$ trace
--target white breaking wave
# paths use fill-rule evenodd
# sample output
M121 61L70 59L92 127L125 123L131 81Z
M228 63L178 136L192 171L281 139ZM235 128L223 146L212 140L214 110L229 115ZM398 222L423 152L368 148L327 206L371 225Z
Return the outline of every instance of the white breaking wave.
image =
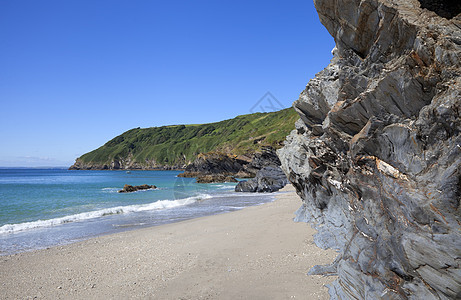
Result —
M82 221L117 214L121 214L154 210L170 209L171 208L188 205L203 199L208 199L213 196L206 194L175 200L163 200L147 204L122 206L81 213L47 220L40 220L16 224L6 224L0 227L0 234L13 233L30 229L55 226L67 223Z
M104 192L111 193L116 193L119 192L117 191L121 189L117 188L113 188L109 187L107 188L102 188L103 193Z

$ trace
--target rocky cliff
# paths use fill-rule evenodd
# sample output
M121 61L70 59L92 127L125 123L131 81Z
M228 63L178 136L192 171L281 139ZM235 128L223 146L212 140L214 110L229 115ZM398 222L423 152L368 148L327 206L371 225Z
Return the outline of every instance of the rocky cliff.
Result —
M319 247L337 249L339 255L332 265L314 267L309 273L337 275L338 279L330 286L331 299L454 299L461 296L461 117L461 9L459 1L375 0L314 0L320 19L334 38L336 43L331 64L310 81L293 106L300 116L295 129L288 137L284 148L278 151L282 167L304 202L297 212L297 220L313 223L318 230L315 240Z
M199 154L195 160L190 164L186 166L184 173L180 174L180 177L196 177L200 175L215 175L219 174L224 175L234 175L243 169L248 162L237 157L227 155L227 154L219 152L211 152L203 154Z

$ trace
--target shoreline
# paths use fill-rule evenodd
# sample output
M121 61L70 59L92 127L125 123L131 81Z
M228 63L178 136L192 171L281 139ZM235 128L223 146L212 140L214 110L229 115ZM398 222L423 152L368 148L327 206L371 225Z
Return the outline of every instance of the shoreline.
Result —
M316 247L312 240L315 230L305 223L293 222L294 213L301 203L292 186L282 189L289 192L276 195L276 200L262 205L248 207L238 211L192 219L180 222L106 235L71 244L0 257L0 294L4 299L27 298L71 298L76 299L101 298L212 299L241 299L245 298L272 299L300 298L305 299L329 299L328 292L324 285L333 281L335 277L307 276L307 271L314 265L331 263L336 256L334 251L326 251Z
M17 167L1 167L0 165L0 170L56 170L79 171L185 171L185 168L130 168L124 169L120 168L116 169L112 168L92 168L88 169L84 168L78 169L71 169L71 167L67 166L58 166L52 167L54 166L46 167L48 166L28 167L24 166L24 167L19 166Z

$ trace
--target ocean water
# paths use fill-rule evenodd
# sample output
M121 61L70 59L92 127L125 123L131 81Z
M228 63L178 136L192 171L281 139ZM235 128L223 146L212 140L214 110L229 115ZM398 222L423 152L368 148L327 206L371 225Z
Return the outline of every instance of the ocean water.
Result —
M274 195L268 194L234 193L235 183L213 184L196 184L194 178L185 178L177 177L180 171L72 171L61 169L0 169L0 255L10 254L80 241L91 237L139 228L170 223L203 216L239 210L247 206L257 205L275 200ZM158 188L131 193L116 193L119 189L123 188L124 184L137 185L146 184L154 185Z

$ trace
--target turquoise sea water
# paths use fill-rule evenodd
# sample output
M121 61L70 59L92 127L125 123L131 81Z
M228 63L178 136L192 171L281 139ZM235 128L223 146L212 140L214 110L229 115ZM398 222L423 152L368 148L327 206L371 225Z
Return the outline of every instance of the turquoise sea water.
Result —
M215 184L197 184L193 178L181 178L176 176L181 172L175 171L72 171L60 169L0 169L0 255L48 247L72 242L103 234L168 223L214 214L237 210L247 206L256 205L274 200L272 195L239 193L234 192L235 183ZM146 184L155 185L158 189L140 191L133 193L116 193L124 184L137 185Z

